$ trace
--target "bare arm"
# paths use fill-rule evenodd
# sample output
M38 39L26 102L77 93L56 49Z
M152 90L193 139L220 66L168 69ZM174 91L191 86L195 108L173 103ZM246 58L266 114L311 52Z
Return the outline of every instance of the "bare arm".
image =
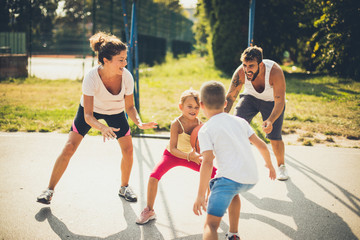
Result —
M92 96L83 95L84 99L84 116L86 123L90 125L92 127L101 131L103 138L104 142L107 138L107 140L111 139L116 138L116 134L113 132L121 130L119 128L115 128L109 127L103 124L96 119L93 114L93 107L94 97Z
M263 128L266 133L270 133L272 130L272 125L278 118L282 113L285 106L285 96L286 86L284 74L282 70L279 65L275 63L275 64L272 69L270 75L270 85L271 83L273 87L274 97L274 107L269 117L265 120L263 124Z
M227 95L226 94L227 105L224 110L226 112L230 112L234 102L235 102L238 95L241 90L244 83L244 78L243 80L242 75L244 75L242 67L240 66L234 73L232 79Z
M266 166L269 170L269 175L270 179L274 180L276 177L276 173L271 161L271 158L270 153L264 141L262 140L254 133L255 134L251 135L249 139L252 144L258 149L265 161L266 165Z
M207 188L208 190L208 185L211 178L211 173L212 173L214 154L213 156L213 151L210 150L208 151L203 152L203 161L201 165L200 172L200 180L197 198L194 204L193 208L193 212L197 215L202 215L201 207L205 212L206 210L206 201L205 196Z
M154 128L158 127L156 122L144 123L143 124L138 113L135 107L134 102L133 94L130 95L125 95L125 108L126 112L130 118L140 129L145 129Z

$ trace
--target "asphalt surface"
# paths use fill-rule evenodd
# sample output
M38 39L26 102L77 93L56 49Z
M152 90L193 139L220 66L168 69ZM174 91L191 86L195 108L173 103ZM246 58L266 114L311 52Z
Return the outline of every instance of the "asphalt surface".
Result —
M179 167L168 172L160 182L158 194L155 204L157 219L144 226L135 225L136 217L145 206L147 181L151 170L159 159L167 143L165 139L133 138L134 150L134 163L130 183L140 200L136 203L129 203L119 198L117 194L120 186L120 166L121 152L116 140L103 143L101 137L86 136L70 162L67 170L57 186L52 203L47 206L36 202L36 198L47 186L53 165L67 138L67 134L45 133L0 133L0 239L79 239L83 240L104 239L144 239L148 240L165 239L202 239L202 231L205 215L198 217L193 214L192 206L196 196L199 176L197 172ZM286 162L291 178L284 182L268 180L267 171L257 151L253 148L260 174L260 181L252 190L242 195L242 206L239 227L242 240L273 239L279 240L284 239L358 239L360 235L360 149L352 149L321 147L286 146ZM219 239L223 239L229 227L227 213L222 220L218 233Z

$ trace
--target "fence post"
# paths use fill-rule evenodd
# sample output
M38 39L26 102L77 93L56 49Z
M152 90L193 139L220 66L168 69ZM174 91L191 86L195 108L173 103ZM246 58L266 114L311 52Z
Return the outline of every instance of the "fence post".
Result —
M123 12L125 28L126 42L127 40L128 50L128 60L127 69L130 71L134 78L134 96L135 106L138 112L139 113L140 113L139 90L139 80L138 63L139 65L138 56L138 43L137 32L136 9L136 3L137 2L133 1L132 8L132 14L130 35L129 33L127 19L126 7L126 3L125 0L122 0ZM134 62L135 60L135 72L133 66Z

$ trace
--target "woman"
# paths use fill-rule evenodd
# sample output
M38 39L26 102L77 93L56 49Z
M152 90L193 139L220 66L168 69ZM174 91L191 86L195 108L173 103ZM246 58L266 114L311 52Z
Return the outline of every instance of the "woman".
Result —
M119 196L130 202L137 202L137 197L128 184L133 162L133 148L129 125L125 116L125 112L140 129L156 128L157 123L153 122L147 123L142 123L134 104L133 95L134 83L132 75L125 67L127 64L127 48L125 44L115 36L99 32L90 38L90 45L93 51L97 53L100 65L93 68L84 78L82 86L83 93L77 113L72 125L68 140L62 152L56 161L53 170L48 187L37 199L37 201L46 204L50 204L54 191L56 185L65 171L70 160L80 143L91 127L100 130L104 141L116 138L120 146L122 152L121 169L121 186L119 192ZM108 127L97 120L104 119Z

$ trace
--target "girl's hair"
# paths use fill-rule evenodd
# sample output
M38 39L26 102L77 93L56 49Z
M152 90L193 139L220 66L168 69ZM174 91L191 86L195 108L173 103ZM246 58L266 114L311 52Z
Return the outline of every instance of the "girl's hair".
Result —
M187 90L186 90L181 94L180 101L179 103L182 104L185 102L186 98L191 97L193 97L198 105L200 105L200 96L198 91L191 89Z
M120 39L113 35L107 34L103 32L99 32L89 38L90 44L90 46L94 52L97 52L98 58L98 62L102 64L103 65L104 63L103 58L105 58L112 61L112 57L116 55L120 54L121 51L127 50L127 46Z

